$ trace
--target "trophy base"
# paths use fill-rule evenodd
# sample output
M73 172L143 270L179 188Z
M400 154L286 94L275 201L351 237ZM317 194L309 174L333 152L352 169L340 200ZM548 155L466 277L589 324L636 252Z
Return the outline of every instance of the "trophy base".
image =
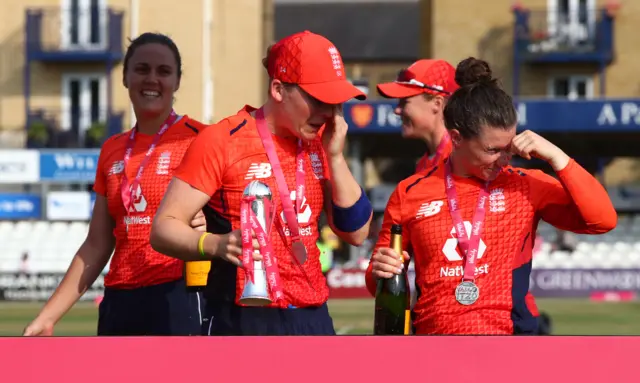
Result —
M244 297L240 298L239 303L248 306L252 306L257 307L264 306L268 305L272 303L271 299L263 297Z

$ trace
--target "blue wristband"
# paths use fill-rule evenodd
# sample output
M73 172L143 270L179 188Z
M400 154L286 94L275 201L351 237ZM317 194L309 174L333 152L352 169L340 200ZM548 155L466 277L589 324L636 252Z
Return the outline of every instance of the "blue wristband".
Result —
M337 206L332 202L332 206L333 222L336 228L341 231L346 233L350 233L358 230L364 226L368 222L372 212L372 206L365 192L361 186L361 196L355 204L348 208L344 208Z

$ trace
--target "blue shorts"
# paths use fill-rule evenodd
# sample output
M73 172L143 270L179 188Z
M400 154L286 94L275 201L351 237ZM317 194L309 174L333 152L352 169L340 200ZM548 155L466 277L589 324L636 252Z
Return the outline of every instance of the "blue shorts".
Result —
M208 328L206 333L213 336L218 335L335 335L333 323L326 304L316 307L281 309L277 308L255 307L246 307L238 306L233 303L217 301L207 303Z
M134 289L122 289L106 288L103 299L99 307L98 336L131 336L142 335L165 336L174 335L179 336L202 335L204 326L202 322L204 305L201 293L190 293L186 291L184 280L180 280Z

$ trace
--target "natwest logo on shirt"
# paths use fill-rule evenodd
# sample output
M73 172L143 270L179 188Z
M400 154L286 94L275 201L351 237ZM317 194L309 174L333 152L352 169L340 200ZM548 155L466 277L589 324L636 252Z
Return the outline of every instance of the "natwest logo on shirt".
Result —
M150 225L151 223L151 217L149 216L125 216L124 218L124 222L126 226L133 225Z
M138 185L135 193L133 193L131 197L132 199L132 203L130 207L129 208L129 212L131 213L136 212L140 213L145 211L147 206L147 202L143 194L142 195L142 190L140 185Z
M312 214L311 208L307 202L306 196L303 199L300 210L297 215L298 222L301 226L309 224ZM280 217L283 223L284 233L287 237L291 235L284 212L285 211L281 211ZM300 227L300 236L309 236L313 235L313 229L311 225L306 227ZM296 192L292 190L290 197L295 209L296 203Z
M300 227L300 235L303 236L309 236L313 235L313 231L311 226L307 226L309 227ZM287 236L291 236L291 232L287 225L283 229L284 235Z
M312 214L311 208L307 202L306 196L304 196L301 205L300 210L297 215L298 223L303 224L309 224ZM295 190L290 193L290 198L295 209L296 203L296 192ZM285 216L284 211L281 214L281 218L284 223L288 223Z
M450 232L450 238L445 241L442 251L446 258L450 262L458 262L464 259L461 254L458 246L458 242L455 225ZM440 277L462 277L464 274L464 265L459 265L457 266L443 266L440 270ZM480 241L476 261L479 261L484 255L487 247L481 237ZM488 264L478 265L475 269L475 276L488 273ZM467 237L470 237L473 229L471 222L467 221L464 221L464 225Z
M147 207L147 202L142 192L141 186L139 184L136 189L136 192L132 194L131 198L132 198L131 204L129 208L129 213L144 213ZM124 217L124 221L128 231L129 225L150 225L152 221L150 216L130 216L128 215Z
M440 277L457 277L462 278L464 275L464 270L463 266L457 266L455 267L441 267L440 272ZM475 276L488 273L488 264L484 264L475 268Z

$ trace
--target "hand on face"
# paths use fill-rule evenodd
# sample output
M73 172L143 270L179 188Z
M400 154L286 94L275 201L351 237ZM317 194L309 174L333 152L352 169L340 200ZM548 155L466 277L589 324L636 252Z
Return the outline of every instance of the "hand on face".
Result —
M329 119L325 125L322 137L325 152L328 157L342 156L343 154L346 137L348 129L348 125L344 118L342 104L334 107L333 117Z
M557 171L565 167L569 161L569 157L558 147L539 135L529 130L526 130L513 138L511 146L511 152L519 156L528 160L533 157L538 158L547 162Z

